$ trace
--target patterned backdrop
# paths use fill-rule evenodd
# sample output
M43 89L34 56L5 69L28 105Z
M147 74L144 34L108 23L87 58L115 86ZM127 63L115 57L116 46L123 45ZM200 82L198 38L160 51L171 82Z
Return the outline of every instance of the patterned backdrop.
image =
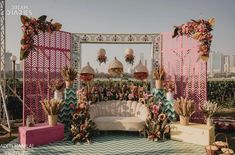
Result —
M29 56L27 58L24 62L23 81L24 79L23 86L23 99L24 103L23 108L23 120L24 124L28 114L34 115L34 118L36 118L36 121L40 122L45 120L45 116L40 103L41 99L52 97L53 93L49 91L48 87L50 80L57 78L61 78L60 71L65 65L70 65L71 34L66 32L59 31L51 33L40 33L34 37L34 42L37 51L30 52Z

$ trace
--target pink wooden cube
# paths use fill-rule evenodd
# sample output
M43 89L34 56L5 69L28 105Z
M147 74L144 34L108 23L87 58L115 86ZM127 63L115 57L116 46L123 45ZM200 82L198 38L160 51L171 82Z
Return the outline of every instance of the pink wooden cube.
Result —
M64 125L58 122L56 126L50 126L46 123L40 123L42 124L37 124L33 127L29 127L23 126L24 127L19 127L19 143L25 147L34 146L36 146L48 144L53 142L60 141L64 139Z

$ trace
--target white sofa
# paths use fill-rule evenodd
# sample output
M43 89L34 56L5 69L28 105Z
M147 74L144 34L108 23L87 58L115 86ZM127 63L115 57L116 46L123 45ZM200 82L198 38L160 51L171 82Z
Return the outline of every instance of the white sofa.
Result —
M136 102L137 101L122 101L117 100L113 101L101 102L91 105L90 107L90 111L89 111L91 119L96 123L96 125L97 129L107 131L113 130L132 131L140 131L143 129L144 125L149 113L148 108L144 104Z

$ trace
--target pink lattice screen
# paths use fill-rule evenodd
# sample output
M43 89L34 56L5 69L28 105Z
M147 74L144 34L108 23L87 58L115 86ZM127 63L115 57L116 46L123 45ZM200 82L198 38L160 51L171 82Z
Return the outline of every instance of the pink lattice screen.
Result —
M34 43L36 47L37 51L30 52L30 54L24 62L23 81L23 99L24 103L23 110L23 119L24 125L28 114L34 115L37 122L45 121L45 116L41 106L40 101L45 98L51 98L53 94L48 88L49 82L53 79L57 78L61 78L60 71L65 65L70 66L71 44L71 34L66 32L58 31L60 32L46 33L40 33L34 37Z
M207 99L207 67L206 62L202 61L199 57L198 50L198 42L192 39L185 37L180 37L172 39L172 33L163 33L162 43L161 60L167 74L167 80L175 81L176 85L175 97L182 97L180 96L186 97L192 99L196 102L197 106L197 111L198 111L198 104L202 102ZM193 118L201 122L201 113L196 112L193 117Z

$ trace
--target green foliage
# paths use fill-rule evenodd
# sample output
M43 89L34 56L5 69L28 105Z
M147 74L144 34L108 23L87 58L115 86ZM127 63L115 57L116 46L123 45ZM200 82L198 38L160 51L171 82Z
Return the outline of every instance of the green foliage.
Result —
M218 103L219 106L233 108L231 107L235 107L235 81L231 80L226 80L228 81L208 81L207 85L208 87L208 100L210 100Z

